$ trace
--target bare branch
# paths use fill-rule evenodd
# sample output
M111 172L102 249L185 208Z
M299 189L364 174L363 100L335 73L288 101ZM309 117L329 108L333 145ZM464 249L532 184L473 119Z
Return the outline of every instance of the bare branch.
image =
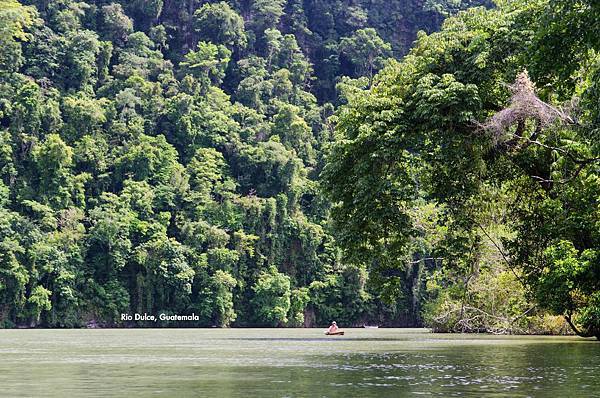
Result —
M521 277L517 274L509 260L508 257L500 246L490 235L483 227L482 225L478 223L477 225L484 234L496 248L511 271L519 282L523 285L525 285Z
M524 71L517 76L515 83L509 86L513 94L508 107L498 112L483 125L483 129L493 132L497 143L506 142L506 135L510 130L512 126L517 125L517 136L522 134L527 120L534 120L538 125L538 129L542 129L556 122L567 123L573 124L574 120L563 111L539 99L536 94L535 86L529 77L527 71Z

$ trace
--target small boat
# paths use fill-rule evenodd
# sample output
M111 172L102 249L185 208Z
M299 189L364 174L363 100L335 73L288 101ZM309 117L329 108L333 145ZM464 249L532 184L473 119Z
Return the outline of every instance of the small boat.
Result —
M330 332L326 331L325 334L326 335L341 335L343 336L345 332L343 331Z
M370 329L375 329L379 328L379 326L375 326L363 325L363 328Z

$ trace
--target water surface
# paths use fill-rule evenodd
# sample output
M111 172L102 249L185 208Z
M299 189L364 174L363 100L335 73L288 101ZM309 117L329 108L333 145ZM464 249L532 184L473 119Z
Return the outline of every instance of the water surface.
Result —
M420 329L348 329L345 336L325 337L320 329L95 329L91 330L0 330L0 396L28 396L143 397L147 396L250 397L505 397L600 397L600 343L573 337L540 337L430 334Z

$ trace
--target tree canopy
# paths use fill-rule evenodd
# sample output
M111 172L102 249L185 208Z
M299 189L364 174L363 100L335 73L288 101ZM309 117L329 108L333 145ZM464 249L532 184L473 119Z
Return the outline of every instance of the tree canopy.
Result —
M455 284L467 295L469 281L480 273L486 260L485 245L493 243L507 266L526 289L525 293L538 306L564 317L579 335L600 337L598 294L600 290L597 231L598 155L595 133L598 129L593 103L587 101L594 91L595 69L587 67L596 45L585 33L573 40L549 41L555 26L547 20L579 24L583 32L593 28L571 13L571 5L539 1L502 3L495 9L473 8L447 20L440 32L420 36L409 55L380 72L372 89L355 93L338 114L337 137L322 175L330 198L337 204L331 212L343 247L355 262L366 263L388 283L393 275L411 268L417 253L414 244L422 233L413 213L423 200L436 206L441 216L439 224L446 227L443 238L427 251L427 255L442 262L442 272L464 274ZM547 63L557 51L573 55L568 63ZM535 80L548 84L538 90Z

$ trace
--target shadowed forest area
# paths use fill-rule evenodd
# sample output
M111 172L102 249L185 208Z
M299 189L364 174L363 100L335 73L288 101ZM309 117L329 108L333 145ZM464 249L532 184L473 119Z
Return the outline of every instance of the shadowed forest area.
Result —
M276 327L323 326L335 319L340 325L426 326L438 331L509 333L571 333L600 338L600 168L599 125L600 7L593 0L481 0L235 0L33 1L0 0L0 327L156 326L121 321L120 313L198 314L198 322L163 322L159 326Z

